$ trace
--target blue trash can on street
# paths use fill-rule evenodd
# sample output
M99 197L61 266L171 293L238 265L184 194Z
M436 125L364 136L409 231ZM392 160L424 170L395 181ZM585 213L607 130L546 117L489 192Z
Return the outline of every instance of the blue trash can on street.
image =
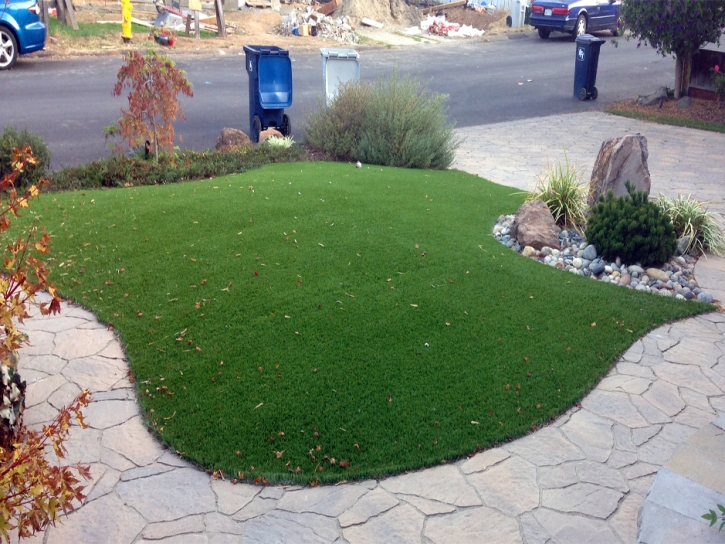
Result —
M595 86L600 48L606 40L588 34L584 34L576 37L576 52L574 86L574 97L582 101L589 99L596 100L598 92Z
M244 47L246 58L246 68L249 79L249 101L250 137L255 143L259 141L260 132L270 127L274 127L287 137L291 134L290 120L283 110L290 107L293 99L292 84L292 70L289 51L275 46L261 46L252 45Z

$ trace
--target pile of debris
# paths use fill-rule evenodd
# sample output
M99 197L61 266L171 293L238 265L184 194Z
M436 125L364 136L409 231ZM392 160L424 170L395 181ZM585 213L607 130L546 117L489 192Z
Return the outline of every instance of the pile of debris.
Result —
M478 37L483 35L485 31L474 28L470 25L462 25L446 21L445 15L434 17L429 15L426 20L422 21L420 25L421 30L426 31L430 34L441 36L454 37Z
M358 43L359 39L352 26L349 17L334 17L314 11L312 7L308 6L304 10L294 9L287 15L283 16L281 26L277 28L277 33L285 36L296 35L307 35L324 37L333 39L342 44L349 44Z

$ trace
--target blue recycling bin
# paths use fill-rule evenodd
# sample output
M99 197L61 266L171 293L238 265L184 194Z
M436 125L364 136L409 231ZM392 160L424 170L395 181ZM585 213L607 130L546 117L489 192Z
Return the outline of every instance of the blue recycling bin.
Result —
M262 46L250 45L244 47L249 83L249 103L250 137L255 143L259 141L260 132L270 127L274 127L286 136L291 135L290 117L284 113L285 108L291 107L293 98L291 61L289 57L289 51L275 46Z
M597 87L595 87L599 55L601 46L606 40L588 34L584 34L576 37L576 52L574 86L574 97L583 101L589 99L596 100L598 95Z

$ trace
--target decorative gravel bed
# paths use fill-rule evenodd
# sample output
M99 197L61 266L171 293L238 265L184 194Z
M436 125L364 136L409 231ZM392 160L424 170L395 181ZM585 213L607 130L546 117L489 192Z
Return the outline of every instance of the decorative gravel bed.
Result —
M522 247L510 234L515 215L500 215L493 229L493 236L503 244L524 256L531 258L550 266L606 283L610 283L636 290L684 300L696 300L706 303L713 303L713 298L711 294L701 290L696 283L693 272L697 258L687 254L676 256L660 267L652 267L644 268L638 264L627 265L618 258L613 262L609 262L599 256L594 245L588 243L584 237L574 230L561 230L559 236L560 248L543 247L539 251L530 246Z

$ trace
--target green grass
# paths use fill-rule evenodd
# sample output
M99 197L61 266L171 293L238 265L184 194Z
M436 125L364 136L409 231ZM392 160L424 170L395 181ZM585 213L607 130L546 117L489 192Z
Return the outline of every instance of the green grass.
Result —
M117 38L120 42L121 30L121 23L96 23L78 22L78 30L59 22L57 17L50 17L50 35L56 37L67 39L80 38L93 38L112 39ZM146 37L152 29L133 23L132 24L132 32L135 42ZM206 38L216 37L215 33L205 31L201 31L201 37ZM176 33L180 35L185 35L182 33Z
M52 234L57 261L53 275L64 295L80 302L118 330L134 372L141 409L160 440L200 466L269 481L324 482L379 476L449 461L531 431L581 399L634 340L664 322L713 309L705 305L652 296L596 282L532 262L501 246L489 233L498 214L514 212L524 199L507 188L458 171L422 171L328 163L296 163L270 166L244 174L185 184L44 195L35 209Z
M725 124L715 123L690 119L685 119L648 114L644 114L637 112L621 111L613 109L608 109L607 112L613 114L629 118L676 126L691 128L715 132L725 133Z

